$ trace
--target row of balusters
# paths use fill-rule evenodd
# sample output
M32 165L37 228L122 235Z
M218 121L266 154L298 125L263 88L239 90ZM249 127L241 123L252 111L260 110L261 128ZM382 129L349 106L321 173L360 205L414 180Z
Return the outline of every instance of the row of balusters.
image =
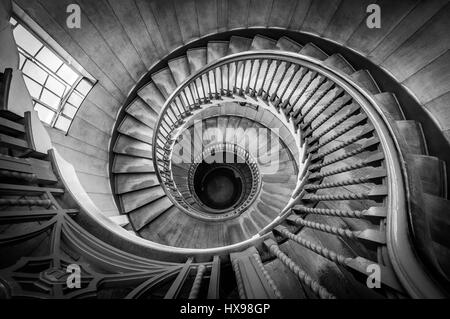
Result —
M382 201L388 194L387 187L381 184L387 178L384 168L377 169L369 176L361 178L353 178L322 184L324 178L366 167L381 167L385 156L380 152L350 165L324 171L322 169L367 151L379 150L380 143L367 116L353 99L331 80L312 70L294 63L271 59L250 59L245 61L235 61L205 72L186 85L172 101L156 131L157 135L157 153L163 159L159 163L169 179L170 173L166 164L169 157L173 133L194 110L213 101L236 95L242 98L257 98L274 107L276 111L284 113L287 121L292 121L297 130L301 131L302 146L308 148L304 159L309 169L301 176L303 182L303 202L291 211L304 217L290 216L286 221L301 228L309 228L345 238L359 239L385 245L385 236L382 231L362 231L356 232L319 223L310 222L305 219L308 214L313 214L346 218L362 218L378 222L387 216L386 208L376 207L363 211L351 211L314 208L316 204L322 201L349 200L373 200ZM292 233L286 228L277 227L274 232L277 236L294 241L308 249L338 264L349 267L363 274L367 274L366 269L354 266L356 258L366 266L372 262L360 257L349 258L342 256ZM266 248L278 258L321 298L335 297L305 273L272 241ZM314 192L324 189L375 182L378 186L372 191L358 193L315 195ZM324 148L359 126L363 129L336 146ZM363 140L356 149L330 159L327 156ZM384 284L396 290L400 290L394 276L387 276ZM345 113L335 118L346 107Z

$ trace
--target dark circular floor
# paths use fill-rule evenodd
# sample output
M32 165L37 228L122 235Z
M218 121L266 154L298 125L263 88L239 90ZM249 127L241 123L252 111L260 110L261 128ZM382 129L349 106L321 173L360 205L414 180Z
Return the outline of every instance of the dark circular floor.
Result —
M196 171L194 179L194 185L197 197L199 198L204 205L214 210L224 210L232 208L239 203L242 196L243 188L243 181L238 170L232 168L228 165L213 164L201 163Z

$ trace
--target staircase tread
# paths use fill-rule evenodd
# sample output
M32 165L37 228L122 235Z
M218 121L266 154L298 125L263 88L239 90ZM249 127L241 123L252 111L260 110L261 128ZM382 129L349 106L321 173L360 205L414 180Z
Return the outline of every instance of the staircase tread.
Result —
M123 210L125 213L129 213L156 200L157 199L166 196L161 186L157 185L152 187L131 192L124 194L120 196L120 201L122 205Z
M127 135L119 134L119 135L115 142L113 150L115 153L135 156L138 157L143 157L151 159L152 157L152 148L150 144L141 141Z
M195 48L187 50L186 54L189 62L189 65L191 73L192 74L196 72L200 69L207 64L207 48L203 47L199 48Z
M277 41L277 45L276 45L280 50L293 52L297 53L301 50L303 46L288 37L284 36Z
M133 174L131 173L129 174L116 174L114 177L116 188L115 187L116 194L123 194L129 192L143 189L148 188L159 185L159 181L155 173L137 173Z
M126 115L120 124L117 130L121 133L151 145L153 140L152 141L153 135L153 130L149 127L136 119L132 116Z
M356 71L355 70L351 64L340 54L333 54L326 59L324 63L329 66L332 67L336 68L348 75L352 74Z
M168 65L176 84L176 85L180 85L190 74L191 73L187 56L182 56L168 61Z
M372 94L377 94L381 93L381 92L378 86L368 70L359 70L350 75L350 76L357 84L364 88L369 92Z
M8 135L2 134L0 134L0 146L2 145L11 148L16 148L14 149L24 150L28 149L28 144L25 140L13 137Z
M130 220L136 230L139 231L161 215L174 205L173 204L168 197L164 196L164 197L159 198L144 206L130 212L128 214Z
M324 52L318 47L314 44L312 43L308 43L298 52L301 54L309 56L320 60L324 60L328 58L328 55Z
M32 186L28 185L18 184L14 184L0 183L0 188L2 195L10 194L20 192L22 192L22 194L39 194L43 193L48 192L56 194L64 194L65 190L63 188L47 187Z
M250 48L250 50L271 50L276 48L277 41L268 37L260 35L256 35L253 39Z
M159 114L165 102L165 98L157 87L154 82L149 82L138 91L138 95L154 110L156 114Z
M160 91L163 96L167 99L172 93L176 88L177 86L174 79L173 78L172 73L168 67L166 67L151 75L151 77L153 81Z
M402 120L406 119L396 97L393 93L387 92L384 92L374 95L375 100L376 100L378 105L381 106L383 112L388 115L388 116L394 120Z
M442 197L446 197L447 193L447 180L445 163L437 157L425 155L414 154L409 156L413 160L409 162L413 165L407 169L411 172L414 172L414 174L418 175L422 183L422 187L423 191L432 195Z
M245 51L248 51L251 45L252 39L238 36L232 36L229 42L228 55L237 53Z
M209 41L207 47L207 62L208 64L213 62L227 55L227 54L229 43L228 41Z
M418 154L427 155L428 153L426 142L425 138L423 133L421 124L419 122L406 120L402 120L400 121L396 121L396 125L400 133L405 140L409 148L409 151L414 154Z
M5 119L7 118L0 117L0 132L4 133L8 135L12 134L15 135L19 134L23 134L25 133L25 129L24 125L11 120Z
M151 128L153 128L156 122L157 118L157 113L146 104L141 98L137 97L126 109L126 112L144 124Z
M139 158L120 154L116 154L114 159L113 168L113 173L150 173L155 171L153 165L153 161L149 159L143 158Z

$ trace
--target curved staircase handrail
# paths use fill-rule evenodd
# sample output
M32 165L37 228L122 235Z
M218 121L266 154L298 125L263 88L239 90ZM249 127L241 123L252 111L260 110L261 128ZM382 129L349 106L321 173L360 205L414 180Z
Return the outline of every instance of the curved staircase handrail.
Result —
M84 189L79 180L74 167L59 154L56 149L51 149L49 153L58 177L66 190L69 196L68 200L74 201L80 210L79 217L83 218L83 227L89 231L95 229L95 236L116 247L129 252L139 252L139 256L143 256L153 259L180 262L185 262L186 256L193 256L197 262L207 262L211 260L213 256L221 256L226 259L230 253L241 251L258 243L260 244L265 240L267 236L257 236L246 241L223 247L198 249L173 247L149 241L143 238L132 234L106 217L90 198Z
M168 156L170 152L170 135L185 118L191 115L192 111L205 105L214 100L220 100L228 95L245 96L245 91L235 92L233 88L228 87L226 94L221 94L222 88L210 95L210 102L204 93L205 103L199 100L188 106L188 112L183 113L183 101L189 101L183 90L190 90L189 85L199 79L202 83L202 77L207 77L209 83L213 82L208 76L223 67L245 61L266 60L296 64L317 72L331 80L352 96L366 113L374 126L380 138L381 144L386 156L387 169L390 177L388 181L389 199L386 204L388 209L386 230L388 254L396 274L407 292L414 298L437 298L445 295L427 271L419 257L412 242L412 235L409 228L410 223L408 210L409 194L407 186L407 172L404 159L392 125L389 118L378 105L371 94L357 85L348 75L330 68L321 61L298 53L282 52L266 50L263 51L249 51L224 57L204 67L189 77L179 85L166 101L160 113L155 126L153 138L153 162L156 173L162 187L172 201L180 210L184 211L171 194L167 187L162 171L162 162L171 160ZM269 232L273 226L280 223L283 219L282 214L260 233ZM271 105L271 101L265 101L267 105ZM292 201L284 211L292 206Z

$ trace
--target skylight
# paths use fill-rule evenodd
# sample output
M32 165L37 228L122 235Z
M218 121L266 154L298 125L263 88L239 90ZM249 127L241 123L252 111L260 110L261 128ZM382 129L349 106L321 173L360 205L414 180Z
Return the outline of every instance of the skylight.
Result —
M13 28L14 37L18 47L20 59L20 69L23 74L25 83L33 100L34 108L37 112L41 121L57 129L67 132L77 111L94 84L92 80L85 76L78 70L72 66L26 25L22 22L15 18L11 18L10 22Z

